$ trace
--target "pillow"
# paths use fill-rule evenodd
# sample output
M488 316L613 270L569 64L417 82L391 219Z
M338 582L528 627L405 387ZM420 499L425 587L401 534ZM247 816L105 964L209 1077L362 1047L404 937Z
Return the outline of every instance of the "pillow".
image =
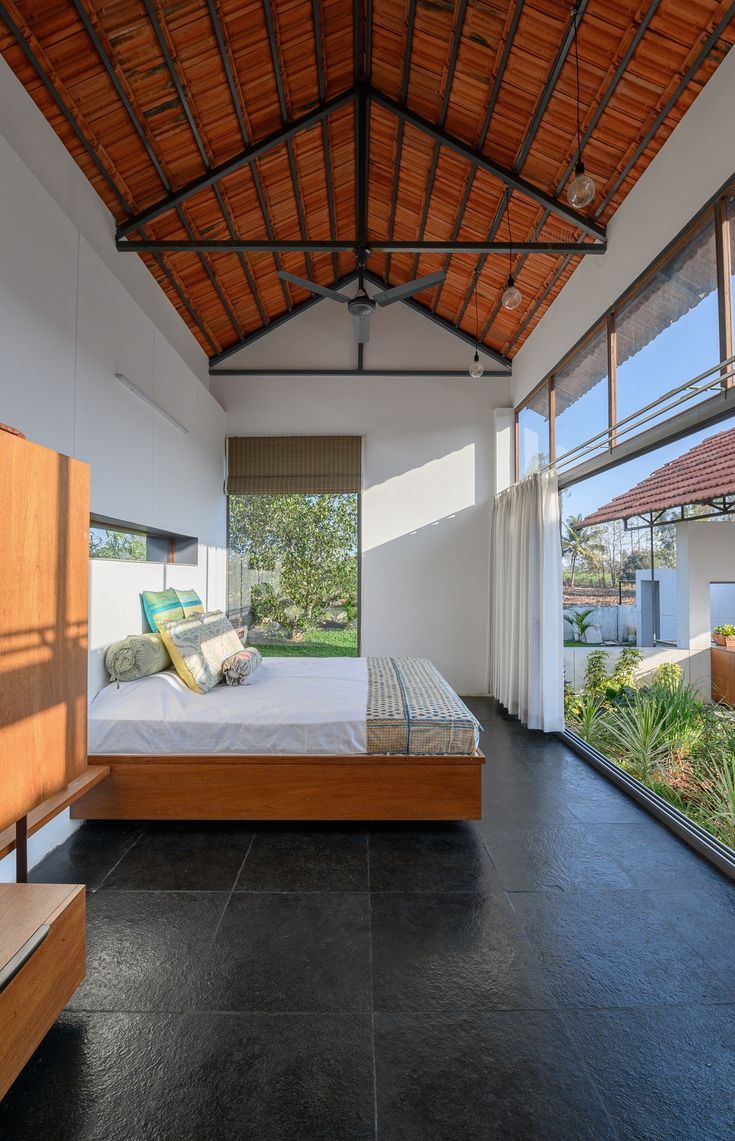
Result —
M161 622L160 633L178 674L190 689L198 693L206 693L222 680L222 664L225 659L242 650L242 646L229 620L221 611L213 611L178 620Z
M191 615L204 612L204 607L200 598L197 592L193 590L177 590L174 592L178 595L179 602L183 610L183 617L190 617Z
M262 656L256 647L249 646L230 656L221 664L225 683L230 686L237 685L244 685L251 681L253 673L262 665Z
M177 593L172 587L162 591L144 591L141 596L146 617L150 630L154 632L159 632L159 624L163 621L167 621L185 618L184 610Z
M116 681L133 681L168 669L171 665L171 660L160 634L144 634L130 635L110 646L105 653L105 665L112 679Z

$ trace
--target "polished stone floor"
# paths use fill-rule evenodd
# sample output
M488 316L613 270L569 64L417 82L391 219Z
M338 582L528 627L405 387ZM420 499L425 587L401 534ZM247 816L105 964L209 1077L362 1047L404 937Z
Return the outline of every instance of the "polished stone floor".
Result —
M473 701L486 730L485 813L481 824L436 826L86 825L33 871L33 879L89 884L88 977L0 1107L0 1138L28 1141L218 1141L310 1141L378 1138L393 1141L640 1138L691 1141L735 1138L735 888L559 743L500 718L491 702Z

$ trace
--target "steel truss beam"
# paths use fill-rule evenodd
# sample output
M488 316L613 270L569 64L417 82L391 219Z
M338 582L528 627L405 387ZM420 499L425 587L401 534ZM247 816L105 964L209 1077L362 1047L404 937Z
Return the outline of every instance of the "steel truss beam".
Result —
M353 252L366 246L361 234L357 238L345 240L330 239L316 240L215 239L131 240L117 240L117 249L121 252L217 252L232 253L281 251L306 253L325 252ZM368 252L455 254L506 254L510 251L550 255L571 254L578 256L586 254L601 255L606 252L607 242L588 243L535 241L510 243L502 241L481 242L448 240L393 241L367 238Z
M373 88L369 88L369 96L372 101L405 122L459 155L475 167L484 171L543 206L584 232L598 239L605 239L606 228L569 206L562 200L546 193L510 169L497 163L455 136L411 111L407 106L396 101Z
M135 215L119 227L116 232L117 240L124 237L172 209L191 196L217 183L227 176L252 164L271 150L287 142L297 134L316 125L332 113L351 103L355 97L356 91L352 89L322 104L313 111L292 121L284 127L248 147L232 158L210 169L201 176L162 199L158 203Z
M239 341L209 359L210 371L239 351L250 346L274 330L283 326L294 317L305 312L324 299L316 294L274 320L267 326L255 330ZM475 339L440 316L416 302L413 298L407 298L401 302L462 342L475 349L476 345ZM511 361L487 346L479 345L480 352L498 364L503 371L497 375L511 376ZM334 283L333 288L338 290L347 286L356 280L358 276L357 272L353 272ZM367 270L364 275L365 280L382 289L386 286L384 280ZM385 375L398 375L395 371L390 371ZM263 375L263 370L257 370L257 375ZM348 375L342 369L338 375ZM324 370L316 370L322 375ZM424 370L420 375L426 375Z

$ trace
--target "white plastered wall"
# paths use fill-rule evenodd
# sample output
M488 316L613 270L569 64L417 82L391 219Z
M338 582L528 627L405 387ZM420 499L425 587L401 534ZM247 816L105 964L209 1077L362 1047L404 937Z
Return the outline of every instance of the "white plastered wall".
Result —
M712 622L710 587L712 583L727 583L735 581L735 527L729 521L716 523L704 521L676 524L678 647L690 652L690 679L708 701L711 695L711 674L710 651Z
M0 345L0 421L14 425L34 441L91 464L91 509L95 514L199 537L199 559L196 567L92 561L90 565L90 698L105 680L101 657L105 646L128 631L141 630L139 591L169 585L195 586L211 606L223 606L225 596L224 412L201 379L206 377L206 358L182 321L139 260L114 253L113 220L4 61L0 60ZM62 816L30 839L30 859L32 864L69 833L68 816ZM182 434L114 378L121 371L190 429ZM0 861L0 879L14 878L12 860Z
M317 377L211 377L210 388L226 408L228 435L355 434L364 436L364 490L362 508L362 652L368 654L430 657L461 694L487 693L488 597L488 502L495 489L493 411L508 404L510 381L506 378L365 376ZM357 359L351 320L343 306L325 300L227 362L230 367L352 367ZM390 367L466 369L472 361L472 349L402 304L376 311L364 359L366 368ZM486 359L486 368L498 368Z

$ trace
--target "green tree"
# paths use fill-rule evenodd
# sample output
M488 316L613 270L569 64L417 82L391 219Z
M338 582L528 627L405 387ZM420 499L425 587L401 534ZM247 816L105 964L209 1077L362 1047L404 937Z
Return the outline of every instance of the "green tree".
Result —
M293 495L231 496L229 502L229 549L239 555L248 554L250 570L279 571L280 585L277 592L266 585L258 592L264 609L290 628L310 625L322 618L329 606L336 602L346 603L347 613L354 613L357 597L357 520L358 500L356 495Z
M562 554L569 560L571 572L571 587L575 585L576 572L580 562L588 562L594 564L598 562L601 546L598 540L588 529L581 526L583 516L576 514L568 517L564 523L564 528L562 536Z
M144 561L146 557L146 543L144 537L136 533L96 527L90 530L90 540L89 553L91 558L114 559L133 561Z

